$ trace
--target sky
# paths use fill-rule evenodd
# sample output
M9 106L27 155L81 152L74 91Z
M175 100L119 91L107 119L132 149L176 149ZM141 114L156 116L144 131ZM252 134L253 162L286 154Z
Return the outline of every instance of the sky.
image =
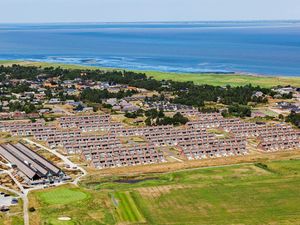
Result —
M45 23L68 22L130 22L161 21L191 21L244 20L300 20L300 0L0 0L0 23Z

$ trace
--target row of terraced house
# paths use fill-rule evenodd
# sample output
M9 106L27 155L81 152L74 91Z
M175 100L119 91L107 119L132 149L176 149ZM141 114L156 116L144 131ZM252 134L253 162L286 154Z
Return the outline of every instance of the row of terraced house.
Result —
M37 140L44 141L52 148L62 147L69 154L80 154L96 168L100 168L135 165L153 163L165 162L165 158L161 148L165 146L174 147L178 149L182 155L188 159L200 159L214 157L222 157L247 154L247 138L254 137L260 140L259 148L266 151L271 151L283 149L292 149L300 147L299 140L299 131L285 124L273 125L261 125L253 123L248 123L236 118L223 118L221 114L217 113L201 113L195 110L186 110L181 113L194 119L182 127L165 126L143 127L123 127L121 123L112 122L110 115L105 114L98 115L71 116L59 118L57 125L47 125L43 122L29 123L0 123L0 131L9 131L14 135L33 135ZM231 134L228 138L221 138L207 130L211 128L216 128L221 129ZM122 143L121 139L125 137L133 137L138 136L144 139L145 143L138 143L134 142L126 143ZM89 133L92 131L102 131L98 132Z

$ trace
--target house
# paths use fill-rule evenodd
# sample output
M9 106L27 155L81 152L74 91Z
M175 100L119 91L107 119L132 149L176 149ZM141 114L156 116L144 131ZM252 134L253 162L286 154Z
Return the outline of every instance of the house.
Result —
M51 104L60 104L61 103L60 99L56 98L51 98L48 103Z
M43 114L50 113L50 109L46 108L44 108L37 111L41 114Z
M114 106L118 104L118 100L115 98L110 98L105 101L106 104L110 104L110 105Z
M91 112L89 113L93 112L93 107L84 107L82 110L82 112Z
M58 87L58 84L54 82L50 81L45 81L43 85L44 87L49 88L54 88Z
M264 93L260 91L258 91L254 93L253 96L257 97L257 98L265 96L264 95Z

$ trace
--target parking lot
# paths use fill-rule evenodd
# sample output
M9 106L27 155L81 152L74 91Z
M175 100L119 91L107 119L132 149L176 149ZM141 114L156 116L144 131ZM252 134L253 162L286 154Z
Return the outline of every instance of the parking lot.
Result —
M3 196L5 195L0 195L0 207L3 206L11 206L12 204L12 200L15 198L11 196L5 197Z

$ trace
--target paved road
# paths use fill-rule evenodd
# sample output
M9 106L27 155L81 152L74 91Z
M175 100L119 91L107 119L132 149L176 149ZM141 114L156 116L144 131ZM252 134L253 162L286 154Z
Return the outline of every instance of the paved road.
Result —
M12 205L12 201L14 197L10 196L4 197L5 196L0 196L0 206L3 206L1 205L6 206L8 207Z
M1 185L0 184L0 188L9 192L16 194L16 195L21 197L22 194L14 190Z

